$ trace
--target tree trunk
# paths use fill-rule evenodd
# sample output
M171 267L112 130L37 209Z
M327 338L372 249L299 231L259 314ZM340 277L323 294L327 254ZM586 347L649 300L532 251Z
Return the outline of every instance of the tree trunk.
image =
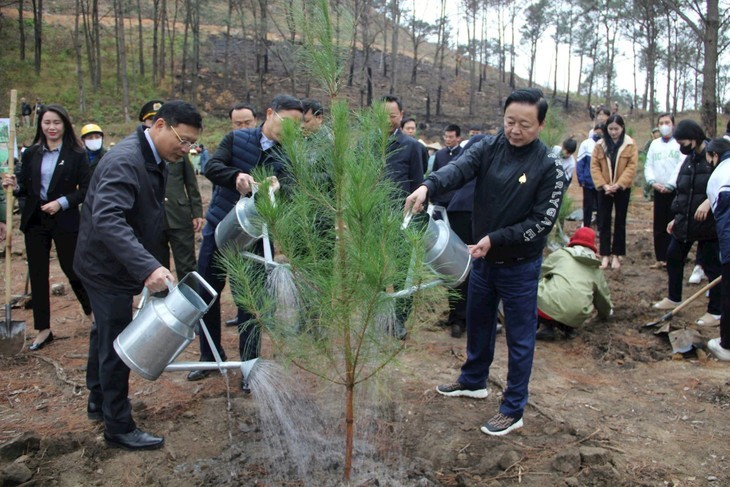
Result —
M94 41L95 59L95 75L93 76L92 83L94 89L100 89L101 85L102 72L101 61L101 42L98 0L92 0L92 33Z
M76 0L75 5L74 34L74 46L76 61L76 67L77 83L79 103L79 109L81 113L85 113L86 110L83 77L82 58L82 51L80 38L79 19L81 16L81 0Z
M717 133L716 87L718 63L718 51L719 29L720 24L718 0L707 0L707 6L706 27L703 39L704 53L702 94L702 119L706 134L710 137L715 137Z
M399 0L391 0L391 20L393 24L393 32L391 38L391 72L389 92L390 94L394 94L397 89L398 59L399 39L399 35L401 15L401 11L399 3Z
M167 50L166 45L166 26L168 21L167 12L167 0L160 0L160 17L159 22L160 26L159 33L159 61L157 62L158 72L158 79L159 81L158 86L162 84L166 76L166 54Z
M345 453L344 476L345 480L349 482L351 476L354 439L354 379L346 385L346 436Z
M258 50L257 55L257 64L258 80L257 85L258 105L263 107L265 103L264 96L264 84L265 78L268 68L268 50L267 37L268 31L267 4L267 0L259 0Z
M30 0L33 8L34 20L34 66L36 74L39 76L41 71L42 41L42 26L43 4L43 0Z
M239 77L242 81L242 87L246 94L247 95L246 102L250 102L250 94L248 82L248 72L247 68L249 50L244 47L242 50L242 59L240 67L240 73ZM247 30L245 20L245 11L243 7L240 3L236 3L236 7L240 20L242 31L241 38L245 46Z
M153 86L158 86L159 74L157 63L159 52L159 47L158 43L159 39L160 15L160 0L153 0L153 33L152 52L153 50L152 59L152 78Z
M125 43L124 13L122 0L114 0L113 5L115 13L115 20L116 36L118 40L117 45L117 56L122 85L123 106L124 120L126 124L131 121L129 113L129 86L127 74L126 41Z
M567 78L565 99L564 104L564 108L566 112L569 110L569 97L570 93L571 73L571 69L573 38L573 24L569 21L567 26L568 30L568 56ZM572 2L570 2L569 5L572 11Z
M516 87L515 70L515 29L516 31L515 20L517 11L516 2L513 2L511 14L511 34L510 57L510 69L509 84L513 91ZM500 104L501 106L501 99Z
M665 111L672 113L671 112L670 100L671 92L671 84L673 60L672 46L672 30L671 15L670 11L667 11L666 18L666 32L668 37L667 41L667 50L665 60L666 89L665 104ZM676 41L676 35L675 37L675 43Z
M701 116L705 132L709 137L715 137L717 130L716 88L720 18L719 13L719 0L706 0L706 12L702 17L702 25L697 25L673 2L669 0L662 0L662 3L676 12L692 30L703 45L704 57L703 55Z
M180 93L185 94L186 92L186 83L188 63L188 43L191 21L191 9L193 0L185 0L185 14L183 38L182 55L180 86Z
M18 17L19 39L19 57L20 61L25 61L25 33L23 12L24 6L24 0L19 0L18 7Z
M138 56L139 60L139 73L142 78L145 74L144 61L144 42L143 38L142 15L141 0L137 0L138 24L138 44L139 52Z
M191 13L192 23L193 45L193 50L191 66L191 95L190 100L192 105L197 105L198 88L198 74L200 59L200 0L194 0L192 3L193 9Z
M441 0L441 13L439 23L440 34L439 41L439 46L438 75L438 82L436 104L436 117L443 115L442 109L443 73L445 51L447 47L446 18L446 0Z
M228 0L228 13L226 21L225 41L224 56L224 76L226 87L230 91L231 83L230 56L231 25L233 14L233 0Z
M557 75L559 63L559 36L557 31L554 38L555 49L554 54L555 63L554 70L553 89L552 100L554 101L557 96ZM555 26L556 30L560 28L557 23ZM570 58L570 56L567 57Z

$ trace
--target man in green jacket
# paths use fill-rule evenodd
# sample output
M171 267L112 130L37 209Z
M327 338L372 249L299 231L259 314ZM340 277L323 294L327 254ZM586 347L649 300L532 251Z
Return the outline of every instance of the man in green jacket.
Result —
M195 234L201 230L204 223L201 198L194 168L187 155L178 161L168 164L168 175L165 194L165 229L167 257L165 262L169 262L169 250L171 247L178 281L197 268L195 249Z
M567 247L554 252L545 259L541 267L541 274L538 286L538 320L542 326L535 337L540 340L551 340L556 338L556 329L562 331L567 338L573 338L578 328L597 310L599 318L605 319L612 314L613 307L607 282L603 273L599 268L601 262L596 255L595 233L590 227L580 227L573 235Z

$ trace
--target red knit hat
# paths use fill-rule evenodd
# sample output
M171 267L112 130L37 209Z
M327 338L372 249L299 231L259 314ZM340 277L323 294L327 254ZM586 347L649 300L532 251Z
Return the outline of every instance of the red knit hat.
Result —
M593 229L589 227L582 227L577 229L570 240L568 246L580 245L586 247L590 249L595 253L597 253L597 249L595 245L595 239L596 235Z

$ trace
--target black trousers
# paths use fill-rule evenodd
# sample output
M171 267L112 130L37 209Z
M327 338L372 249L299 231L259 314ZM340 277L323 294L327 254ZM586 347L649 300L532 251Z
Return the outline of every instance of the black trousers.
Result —
M128 399L130 370L117 354L113 347L113 342L132 320L133 310L133 295L92 286L88 287L95 320L91 330L86 380L87 387L90 392L89 401L102 405L105 431L110 434L122 434L134 430L136 426L132 418L132 409Z
M598 218L600 237L600 254L603 256L615 255L620 256L626 255L626 221L631 192L630 188L625 190L620 190L611 195L607 196L604 191L598 191ZM615 221L613 227L613 235L611 231L612 221L612 214L615 207Z
M656 261L666 262L669 244L671 240L671 236L667 231L667 226L674 217L671 207L672 202L676 194L675 192L667 193L661 193L655 190L654 191L653 222L653 237Z
M214 238L215 227L207 223L202 231L203 239L199 249L198 268L198 273L219 295L203 319L218 352L223 360L226 360L227 356L221 344L221 317L220 294L226 286L226 270L217 262L218 248ZM259 356L260 344L260 330L258 324L239 328L239 356L242 361L250 360ZM214 356L212 350L202 331L199 336L200 342L200 361L214 361ZM237 316L239 327L248 322L253 319L253 315L243 308L237 308ZM259 255L263 255L263 241L259 240L250 251Z
M452 292L449 296L449 305L450 309L448 319L448 325L451 326L457 324L464 329L466 325L467 294L469 279L468 276L462 284L452 290ZM472 233L472 213L463 211L448 212L449 223L452 229L462 241L468 245L474 244Z
M597 190L594 188L590 188L582 187L583 195L583 227L591 227L593 212L597 210L598 203L597 202Z
M682 293L684 262L695 240L681 242L672 236L668 249L667 258L668 290L668 297L673 301L678 302L682 301ZM705 240L698 243L698 255L701 256L703 269L709 280L712 281L722 273L722 267L720 260L718 240ZM709 300L707 310L710 314L718 315L722 314L722 299L720 286L715 286L710 291Z
M722 314L720 326L720 345L724 348L730 350L730 263L722 263L722 270L721 292L722 306Z
M25 241L29 275L33 298L32 302L33 306L34 328L38 330L50 329L50 300L49 265L51 242L55 244L58 261L86 315L91 314L91 308L88 296L80 280L73 270L73 262L77 238L77 232L66 232L58 230L54 217L37 210L36 214L30 218L25 231Z

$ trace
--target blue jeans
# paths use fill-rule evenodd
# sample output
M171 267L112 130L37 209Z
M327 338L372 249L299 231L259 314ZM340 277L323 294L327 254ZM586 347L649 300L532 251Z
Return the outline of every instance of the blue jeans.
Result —
M198 272L201 276L219 295L208 312L204 315L203 320L222 359L226 360L226 355L221 345L221 323L220 294L226 285L226 271L217 261L218 248L215 241L215 226L206 222L202 233L203 239L200 246L198 262ZM239 357L244 361L258 357L260 345L260 331L256 325L245 328L239 335ZM200 361L214 361L214 356L206 338L201 330L200 339ZM238 324L245 323L251 319L252 315L245 310L238 307ZM263 245L259 241L252 251L258 253L262 253Z
M510 417L521 418L528 399L528 386L533 362L537 324L537 292L542 256L513 266L494 265L482 259L474 260L469 283L467 303L467 361L463 364L458 382L471 389L485 388L494 356L498 302L503 301L505 317L505 327L508 350L508 367L507 386L499 411Z

